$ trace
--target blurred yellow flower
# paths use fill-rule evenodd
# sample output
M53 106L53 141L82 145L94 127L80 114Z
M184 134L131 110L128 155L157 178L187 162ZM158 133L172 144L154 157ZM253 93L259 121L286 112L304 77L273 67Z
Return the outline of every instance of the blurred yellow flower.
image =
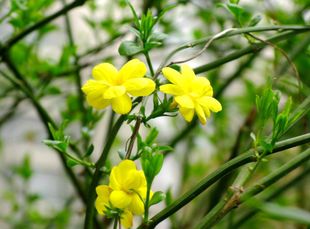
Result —
M95 202L95 206L99 214L104 215L107 210L108 207L111 207L110 204L109 200L112 190L109 186L105 185L100 185L96 187L96 192L98 196ZM126 228L128 228L132 227L133 216L131 212L130 211L125 209L121 214L120 217L121 224Z
M143 201L145 200L146 196L147 188L146 179L144 174L142 170L137 170L134 162L130 160L124 160L117 166L113 167L110 176L110 181L109 185L112 190L110 197L110 201L112 205L118 208L123 209L127 209L131 212L136 215L142 215L144 212L144 205Z
M197 77L191 67L185 64L181 66L181 73L171 68L167 67L163 68L162 73L171 83L160 86L160 91L174 96L174 101L178 104L180 113L184 118L188 122L192 121L195 112L196 112L201 123L205 124L207 119L210 115L210 111L217 112L222 110L222 105L213 97L213 90L211 86L209 81L204 77Z
M133 59L126 63L119 71L112 65L108 63L102 63L97 65L93 68L92 73L94 80L89 80L83 85L82 89L86 96L87 102L93 107L97 109L103 109L112 104L112 108L116 113L123 114L129 113L132 107L132 102L130 96L146 96L151 94L155 89L155 83L150 79L144 77L147 70L144 63L137 59Z

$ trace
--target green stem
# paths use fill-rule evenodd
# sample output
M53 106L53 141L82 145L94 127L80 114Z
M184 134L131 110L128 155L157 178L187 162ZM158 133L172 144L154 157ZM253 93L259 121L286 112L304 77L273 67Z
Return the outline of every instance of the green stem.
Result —
M211 70L219 66L228 62L236 59L242 56L250 53L254 53L261 50L267 44L263 43L258 43L250 46L241 50L235 52L217 60L210 63L197 68L195 70L196 74ZM170 142L175 145L192 131L198 122L195 118L194 120L176 135ZM287 39L288 36L293 35L297 33L303 32L310 28L305 26L301 31L300 28L302 28L297 26L295 31L288 31L277 35L267 39L267 41L274 42L282 40ZM223 88L219 88L219 92L214 93L218 96L221 96L225 90L232 82L241 75L233 75L225 84L224 82ZM230 32L233 34L228 34L226 35L232 36L233 35L240 34L241 32L245 32L247 28L243 29L245 30L241 30ZM269 28L270 30L279 29L279 27L271 28L273 27L262 27L255 31L261 31L260 29L266 28L265 29ZM160 73L161 69L164 65L164 61L155 74L154 78ZM194 45L204 43L198 40L197 42L187 46L192 47ZM182 46L177 49L183 50L186 46ZM285 27L284 29L293 29L293 27ZM173 56L175 54L176 50L169 55ZM169 152L165 152L165 155L171 153ZM206 42L207 38L204 38L204 42ZM255 28L248 28L249 30ZM250 32L255 32L254 30ZM171 58L166 58L169 59Z
M269 192L265 194L265 192L261 195L264 195L261 199L266 202L271 200L275 198L292 187L293 187L298 183L309 175L310 171L310 166L309 166L304 170L302 171L296 176L287 183L278 187L277 187ZM234 224L232 227L233 228L240 228L240 226L257 214L260 211L257 209L252 209L238 219Z
M7 66L15 76L17 79L16 81L5 74L2 74L5 78L11 82L15 87L19 89L24 93L27 98L29 98L39 115L39 117L44 125L45 129L48 134L50 139L53 139L53 136L49 129L48 124L49 123L55 127L56 127L54 120L50 117L46 111L37 100L32 93L28 88L25 88L27 84L23 84L23 82L26 82L24 78L20 73L16 67L10 60L11 59L6 59L4 60L9 60L9 64L8 62L6 62ZM59 151L57 151L65 171L69 177L75 188L82 201L86 204L86 196L79 181L70 167L67 165L65 156ZM18 79L20 78L24 79L21 83Z
M115 217L113 227L113 229L117 229L118 223L119 219L118 221L118 217Z
M146 222L148 221L149 213L149 204L150 194L152 182L148 182L150 183L147 183L147 190L145 204L144 220L142 221Z
M88 192L88 196L87 203L85 220L84 225L84 229L93 229L94 209L94 203L96 196L95 190L97 186L102 175L101 169L105 164L108 154L111 148L115 138L120 128L124 121L126 116L122 114L116 122L108 138L104 148L101 154L101 155L95 165L96 168L89 187Z
M269 44L262 42L258 42L240 50L232 53L222 58L216 60L212 62L198 67L194 69L195 73L198 74L205 72L206 72L215 68L222 65L239 58L243 56L251 53L255 53L259 51ZM281 33L280 33L267 39L266 40L266 41L271 42L277 42L283 40L287 40L289 36L295 35L299 33L306 32L310 29L305 30L286 31Z
M234 194L232 198L228 201L226 205L222 206L221 205L217 206L207 215L203 218L201 222L197 227L197 229L210 228L216 224L220 220L229 212L234 208L238 206L264 190L269 186L273 184L284 176L285 176L290 172L309 160L310 158L310 148L305 151L301 153L296 156L291 160L264 178L259 182L255 185L251 187L243 193L242 192ZM215 214L211 214L215 211L217 212Z
M84 101L84 96L82 91L81 88L82 87L81 78L80 72L78 68L76 68L76 70L74 73L74 81L75 79L76 88L78 96L79 106L82 118L82 127L86 125L87 119L86 109L85 109L83 101ZM78 57L75 45L75 43L72 31L70 20L68 13L67 11L64 15L65 17L65 25L69 43L70 47L74 50L73 53L74 61L74 65L77 67L79 66L79 57ZM86 149L88 144L87 143L84 138L84 148ZM67 1L63 0L62 1L64 5L67 3L65 2Z
M147 52L144 53L144 54L146 58L147 63L149 67L152 78L154 75L154 71L151 60L150 59L149 53Z
M139 132L139 130L141 122L141 119L138 115L134 129L130 138L129 146L128 147L125 157L125 159L130 159L131 154L134 144L136 138Z
M189 191L184 194L171 204L153 217L149 221L146 225L140 226L140 228L154 228L156 225L176 212L191 201L217 181L231 172L243 165L248 163L257 161L257 158L253 149L248 151L233 159L219 167L218 169L209 175L201 181L194 187ZM310 133L302 135L282 141L277 142L272 152L267 155L287 149L310 142ZM258 147L257 151L262 154L262 148Z
M270 31L275 30L293 30L298 31L309 30L310 26L268 26L264 27L252 27L236 29L217 38L216 40L225 38L245 33L258 32ZM191 42L188 42L178 47L168 54L167 56L161 63L155 74L154 78L157 78L161 71L161 70L175 54L183 50L188 48L192 48L198 45L203 44L209 41L214 36L208 36L210 37L203 38L199 40Z

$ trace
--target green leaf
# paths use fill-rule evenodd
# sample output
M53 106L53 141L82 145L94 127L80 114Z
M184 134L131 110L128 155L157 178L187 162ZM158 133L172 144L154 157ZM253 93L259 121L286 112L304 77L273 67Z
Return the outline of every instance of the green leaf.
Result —
M92 143L87 149L86 153L85 153L84 157L88 157L89 156L93 153L94 149L94 145Z
M31 166L30 158L29 155L25 155L22 162L19 166L15 168L15 171L25 180L29 180L31 177L33 172Z
M261 15L257 15L253 17L252 17L248 25L250 27L256 26L262 19L262 16Z
M239 5L233 3L229 3L225 4L221 3L217 5L224 7L225 8L234 16L241 26L242 26L248 23L251 18L251 13L249 12L245 9Z
M156 139L158 135L159 132L158 131L156 128L152 128L150 132L146 138L145 141L146 144L149 145L153 143Z
M162 191L158 191L154 193L149 203L149 207L150 206L154 205L164 200L166 196L165 193L161 192Z
M69 167L73 167L79 164L80 163L76 161L70 158L69 159L68 158L66 162Z
M152 169L153 169L153 173L154 177L159 173L162 167L164 158L163 155L164 154L156 154L152 157L151 161Z
M139 46L139 45L132 41L126 41L122 42L118 50L119 54L123 56L132 56L137 54L143 52L143 48Z
M68 143L63 141L57 140L53 140L45 139L47 140L43 140L43 143L52 148L60 151L61 152L66 152L68 145Z
M173 148L170 146L157 146L156 149L157 150L160 152L171 151L173 151Z

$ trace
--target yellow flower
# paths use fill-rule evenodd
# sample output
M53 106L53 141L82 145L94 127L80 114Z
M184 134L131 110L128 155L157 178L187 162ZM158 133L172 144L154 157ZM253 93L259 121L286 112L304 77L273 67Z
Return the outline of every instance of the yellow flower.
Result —
M117 166L113 167L110 176L110 181L109 185L112 190L109 198L112 205L118 208L123 209L127 209L131 212L136 215L142 215L144 212L144 205L143 201L145 200L147 188L145 175L142 170L137 170L135 165L133 161L129 160L124 160Z
M155 89L155 83L150 79L144 77L147 70L144 63L137 59L133 59L125 64L119 71L112 65L108 63L102 63L97 65L93 68L92 73L94 80L89 80L83 85L82 89L86 96L87 102L93 107L97 109L103 109L112 104L112 108L116 113L123 114L129 113L132 107L132 102L130 96L146 96L151 94Z
M185 65L181 65L181 73L171 68L167 67L163 68L162 73L171 83L160 86L160 91L169 94L174 95L174 100L177 104L179 106L179 110L184 119L189 122L192 121L195 112L196 112L201 123L204 124L206 123L206 119L210 116L210 111L217 112L222 110L222 105L213 97L213 90L211 86L209 81L204 77L196 77L195 73L189 66L184 64Z
M104 215L107 210L107 207L111 207L109 201L110 195L112 191L112 190L109 186L105 185L100 185L96 187L96 192L98 196L95 202L95 206L99 214ZM125 209L122 213L120 217L121 219L121 223L125 228L129 228L132 227L133 216L131 212L130 211Z

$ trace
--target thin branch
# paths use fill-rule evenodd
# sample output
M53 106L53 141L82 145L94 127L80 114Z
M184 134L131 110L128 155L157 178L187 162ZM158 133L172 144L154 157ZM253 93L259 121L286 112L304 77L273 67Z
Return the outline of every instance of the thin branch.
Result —
M221 166L215 171L210 174L201 181L194 187L189 191L184 194L167 207L150 219L148 223L144 224L141 224L139 228L154 228L158 224L179 210L203 192L213 184L220 179L233 171L243 165L248 163L257 161L257 152L262 153L263 152L262 148L258 147L257 150L250 150L246 152L226 163ZM309 133L292 138L283 141L277 142L272 152L268 154L268 155L288 149L297 146L308 143L310 142L310 133Z
M136 123L134 129L130 138L129 146L128 147L125 157L125 159L130 159L131 154L134 144L136 138L139 132L139 130L141 122L141 117L138 116L136 120Z
M224 57L207 64L198 67L194 69L195 73L197 74L201 73L206 72L215 68L222 65L239 58L248 54L255 53L259 51L260 51L267 45L266 42L259 42L261 43L256 43L238 51L232 53ZM265 40L265 41L272 42L277 42L288 39L288 37L299 34L300 33L308 31L306 30L296 30L294 31L287 31L280 33Z
M28 97L38 113L41 120L48 134L50 139L53 139L53 136L49 129L48 124L49 123L55 127L56 127L56 125L54 121L49 115L46 111L37 100L32 93L27 87L25 83L23 82L27 82L15 66L7 56L4 60L7 61L6 64L9 69L17 79L17 80L13 79L7 75L2 72L2 75L8 80L17 88L19 89ZM82 186L70 167L67 164L65 156L59 151L57 151L63 166L66 172L73 184L76 190L82 201L86 204L86 196L83 189L82 190ZM21 77L23 80L18 79Z
M31 26L27 28L15 36L9 39L3 46L4 47L0 47L0 56L4 56L2 55L9 50L13 45L31 33L42 27L58 17L63 15L69 11L75 8L83 5L87 0L74 0L73 2L64 7L58 11L50 15Z
M261 201L267 202L277 197L283 193L284 192L293 187L298 183L305 178L310 175L310 166L309 166L303 170L296 176L288 182L283 185L282 185L271 190L265 194L265 192L263 193L261 197ZM258 209L252 209L246 213L242 216L233 224L232 228L240 228L240 226L250 219L256 215L259 211Z
M260 32L276 30L286 30L301 31L306 30L304 31L310 30L310 26L268 26L264 27L253 27L237 29L228 33L224 36L217 39L220 39L237 35L245 33L254 32ZM161 71L163 67L165 67L169 60L177 53L185 49L192 48L198 45L203 44L209 41L212 37L213 36L209 37L203 38L201 39L196 41L190 42L188 42L178 47L168 54L164 60L162 61L155 74L154 78L157 78Z
M196 228L199 229L210 228L225 216L230 211L259 193L265 190L269 186L273 184L293 170L309 160L310 158L310 147L307 150L301 153L296 156L291 160L267 176L263 178L256 184L251 187L244 192L237 192L225 203L227 203L224 207L219 209L221 211L218 211L217 206L207 215L205 216ZM220 204L219 207L223 207ZM215 212L213 215L213 210Z
M201 50L197 53L191 57L188 58L184 60L177 61L173 61L168 65L178 64L182 63L187 62L194 59L198 57L210 46L212 42L222 37L224 37L230 32L237 30L236 28L229 28L213 36L209 39Z
M125 119L126 115L121 115L118 119L114 125L114 126L111 132L108 137L107 141L99 158L96 163L95 168L96 166L95 172L92 178L91 183L88 190L88 195L86 213L84 224L84 229L93 229L94 208L94 203L96 196L95 189L98 184L100 179L102 175L102 167L104 166L110 150L117 134L119 130Z

